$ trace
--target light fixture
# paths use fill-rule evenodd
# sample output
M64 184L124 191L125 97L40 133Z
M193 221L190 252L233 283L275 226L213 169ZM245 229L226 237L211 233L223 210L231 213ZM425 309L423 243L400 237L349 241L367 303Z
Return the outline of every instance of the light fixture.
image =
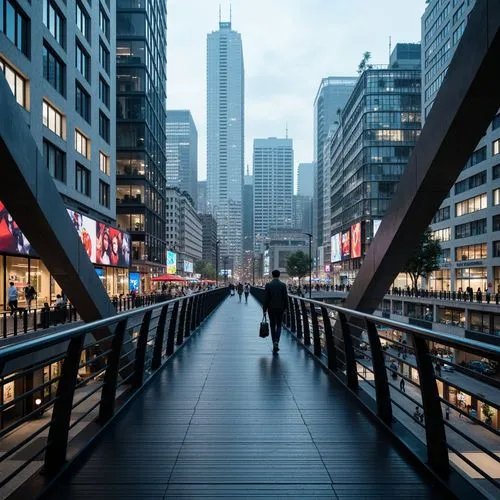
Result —
M36 406L40 406L42 402L43 401L39 398L36 398L35 401Z

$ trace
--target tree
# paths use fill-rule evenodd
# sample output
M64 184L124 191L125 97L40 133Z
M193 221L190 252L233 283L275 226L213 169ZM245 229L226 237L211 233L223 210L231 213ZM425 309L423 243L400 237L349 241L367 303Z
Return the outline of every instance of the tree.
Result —
M419 277L428 277L431 272L441 269L439 265L441 253L441 248L440 241L433 238L431 230L428 227L420 239L420 242L414 253L403 268L403 272L409 274L412 281L412 287L416 289Z
M291 277L299 277L299 286L300 284L300 279L307 275L310 269L311 259L302 251L297 251L288 256L286 263L286 268L287 274Z
M194 271L196 274L200 274L202 279L215 279L216 273L214 266L212 264L202 260L195 262L194 267Z
M359 64L358 67L358 74L360 75L367 69L371 69L372 65L367 64L371 58L371 52L368 52L368 51L363 54L362 59Z

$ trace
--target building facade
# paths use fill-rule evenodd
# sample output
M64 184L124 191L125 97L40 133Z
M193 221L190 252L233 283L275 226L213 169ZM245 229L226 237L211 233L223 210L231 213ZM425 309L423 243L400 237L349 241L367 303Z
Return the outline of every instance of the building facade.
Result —
M242 200L243 192L244 154L244 68L241 35L232 29L231 22L219 22L219 30L207 35L207 174L208 208L217 221L221 250L233 263L234 268L238 269L241 263L243 240Z
M197 208L199 213L204 214L208 213L207 194L207 180L198 181L197 186Z
M334 283L345 284L352 283L362 262L371 240L388 208L393 195L404 172L409 158L420 133L421 124L420 111L421 87L419 70L405 68L403 62L391 67L369 69L363 72L351 96L342 111L338 128L331 137L325 157L329 159L330 180L331 192L331 245L330 260L324 264L334 268Z
M298 195L303 196L314 197L314 163L299 163L297 171L297 187L296 191Z
M243 197L243 251L253 251L254 247L254 237L253 226L254 222L253 217L253 176L248 174L244 176Z
M202 260L213 265L214 269L217 269L217 223L214 217L210 214L201 214L199 215L202 226Z
M111 254L111 238L115 237L125 251L129 252L129 236L114 227L116 218L116 152L115 141L116 101L115 90L116 64L111 55L116 53L116 35L115 0L65 2L61 0L18 1L0 0L0 69L23 112L30 131L64 201L80 237L84 238L88 254L109 294L128 293L128 264ZM20 291L29 282L36 288L39 305L52 302L61 291L45 266L8 213L8 209L0 201L0 305L5 308L6 289L11 280ZM19 305L24 308L24 293L19 293ZM103 251L103 237L107 246Z
M283 229L284 230L273 230L268 233L268 237L263 254L263 278L266 280L271 277L271 272L275 269L279 270L283 279L289 278L286 269L286 261L290 255L298 251L302 251L307 255L309 252L309 239L307 235L296 231Z
M474 290L500 291L500 114L498 114L485 132L475 151L467 162L452 189L449 197L445 199L433 220L431 227L436 238L440 239L443 250L441 269L432 275L427 286L436 290L452 291L465 290L470 287ZM446 74L448 66L467 24L468 15L475 5L475 1L461 2L445 2L433 0L428 3L422 19L422 77L423 81L422 108L426 117L430 113L436 95Z
M140 273L146 289L150 289L149 274L162 274L165 270L166 258L165 219L166 155L166 1L154 0L149 2L118 2L116 11L117 29L116 61L117 65L117 188L116 192L117 208L117 219L122 227L130 227L132 234L132 254L134 271Z
M186 191L197 204L198 198L198 182L197 178L198 164L198 135L196 127L190 111L188 110L167 110L166 131L167 136L166 151L167 158L166 169L166 175L167 185L171 187L177 187L182 191Z
M255 139L253 151L254 201L254 234L256 250L262 250L265 239L270 229L283 228L291 229L293 225L293 143L292 139L267 138L269 139Z

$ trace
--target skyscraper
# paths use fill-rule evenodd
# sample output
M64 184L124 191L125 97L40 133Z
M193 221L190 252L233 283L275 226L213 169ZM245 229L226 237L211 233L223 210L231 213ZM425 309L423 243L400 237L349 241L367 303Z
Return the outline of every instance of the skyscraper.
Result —
M188 110L167 110L166 132L167 140L166 146L167 162L166 178L168 187L176 187L183 191L187 192L196 204L198 196L197 193L198 184L197 177L198 161L197 157L198 153L198 133L190 111Z
M244 68L241 35L232 29L231 22L219 22L219 30L208 34L207 39L207 179L209 211L216 217L220 242L220 255L232 261L235 269L241 266L243 233L242 214L242 202L244 162Z
M117 184L117 219L123 227L129 227L133 219L132 248L133 269L143 275L145 285L148 290L150 272L164 273L166 262L166 221L165 217L166 159L165 151L166 139L166 2L162 0L151 0L146 4L139 2L118 2L116 11L117 27Z
M298 165L297 188L297 195L306 196L312 198L314 195L314 163L301 163Z
M253 153L254 195L254 223L255 245L258 250L263 250L263 243L268 234L270 229L291 229L293 225L293 140L289 139L267 138L269 139L255 139Z
M253 176L248 174L244 176L243 197L243 251L253 251L254 249L253 217Z

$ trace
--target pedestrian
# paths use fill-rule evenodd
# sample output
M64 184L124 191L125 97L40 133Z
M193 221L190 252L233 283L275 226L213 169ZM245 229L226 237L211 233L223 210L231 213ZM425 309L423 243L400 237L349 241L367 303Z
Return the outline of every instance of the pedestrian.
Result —
M235 292L235 287L233 283L230 283L229 286L230 295L231 297L234 296Z
M8 296L8 303L10 310L10 317L14 314L18 307L18 293L17 289L14 285L14 281L9 283Z
M280 272L279 270L273 270L272 275L273 279L266 284L264 293L263 310L264 313L268 312L273 346L273 353L276 354L279 350L279 345L283 315L287 308L288 300L288 296L286 286L283 282L279 280Z
M237 286L237 292L239 297L239 301L241 304L242 296L244 289L243 285L240 281Z
M31 309L31 302L35 299L36 295L36 291L34 287L28 282L25 288L24 289L25 298L27 303L28 309L29 312Z
M250 287L249 283L245 283L244 290L245 299L245 303L249 302L248 301L248 297L250 292Z
M400 388L401 392L406 392L405 389L405 379L402 377L401 376L400 383Z

